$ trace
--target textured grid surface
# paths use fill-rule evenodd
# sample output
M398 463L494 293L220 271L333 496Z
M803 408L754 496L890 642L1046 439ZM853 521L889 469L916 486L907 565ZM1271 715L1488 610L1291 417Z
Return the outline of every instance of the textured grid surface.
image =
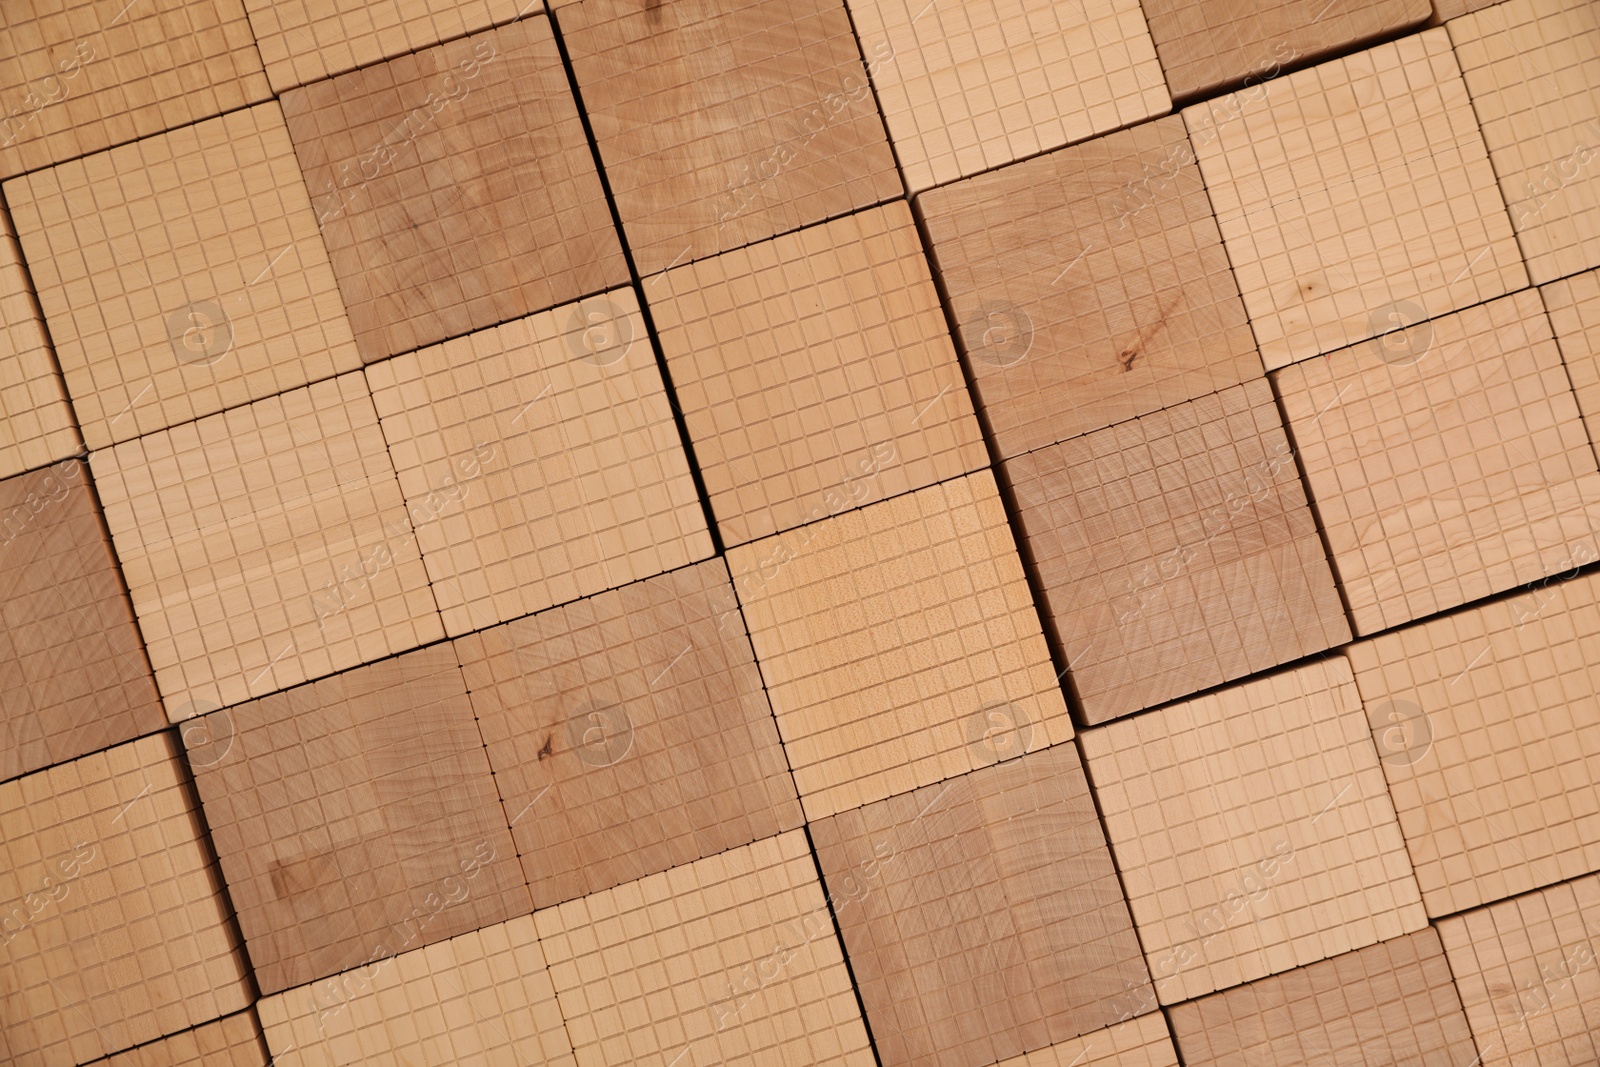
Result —
M1160 1001L1167 1004L1282 971L1421 928L1426 922L1418 889L1347 661L1334 657L1083 734L1084 750Z
M1181 118L1169 117L921 195L918 199L985 414L1002 455L1010 457L1262 375L1261 364Z
M1600 270L1581 274L1543 286L1540 290L1575 396L1592 444L1600 435Z
M1153 1011L1149 979L1076 750L1065 743L815 822L811 833L880 1056L886 1067L911 1064L968 1067L993 1063L1118 1022L1119 996L1130 995Z
M9 176L235 109L268 97L267 80L240 0L148 0L132 5L123 0L14 0L0 10L0 106L7 118L0 120L0 177Z
M1002 1061L997 1067L1177 1067L1178 1061L1164 1017L1159 1014L1146 1014L1093 1033Z
M1600 578L1592 574L1575 580L1540 584L1521 595L1352 645L1349 653L1380 749L1388 751L1384 767L1429 915L1448 914L1600 869L1600 734L1591 713L1600 687ZM1600 558L1593 535L1573 544L1569 567Z
M456 641L458 654L536 907L546 907L799 827L800 808L724 562L715 559Z
M991 473L983 472L811 524L796 532L730 550L729 563L807 817L817 819L1070 738L1072 729Z
M91 1067L271 1067L264 1052L260 1032L252 1012L242 1012L96 1062Z
M1441 20L1453 19L1470 12L1478 11L1502 2L1502 0L1433 0L1434 9Z
M1533 281L1540 284L1600 264L1600 12L1590 0L1512 0L1451 22L1448 29Z
M1528 279L1446 30L1437 28L1187 108L1183 113L1266 367L1271 369L1380 334L1391 328L1386 309L1401 301L1419 309L1408 321L1437 315L1524 287Z
M448 633L459 634L670 569L711 555L712 543L633 290L621 290L368 367L366 372Z
M364 378L357 372L93 453L91 467L169 718L181 719L419 645L444 635Z
M1284 1067L1426 1064L1430 1067L1473 1067L1480 1062L1437 931L1429 928L1173 1008L1170 1020L1188 1067L1267 1064Z
M159 729L167 725L127 600L88 485L87 468L78 460L65 460L47 470L0 481L0 780L43 768Z
M1025 540L1088 722L1100 722L1319 651L1348 639L1349 630L1268 384L1258 380L1007 461Z
M559 7L558 19L639 273L648 276L671 266L766 238L899 195L902 190L843 0L687 0L666 4L621 0L583 0Z
M1369 634L1565 570L1573 540L1592 540L1600 515L1600 477L1550 326L1535 289L1411 327L1286 369L1276 376L1278 389L1357 633Z
M89 447L97 448L271 395L357 367L360 362L279 106L270 102L21 178L6 187L73 403Z
M1440 921L1437 925L1472 1032L1483 1053L1483 1064L1555 1067L1600 1062L1600 896L1600 878L1586 877Z
M541 310L625 281L627 270L547 17L541 15L285 93L283 108L362 356L369 362Z
M959 4L929 4L924 0L854 0L850 6L865 51L873 60L872 76L908 187L914 192L1163 113L1171 103L1138 0L1087 0L1080 4L1056 4L1046 0L991 0Z
M804 834L797 830L537 913L534 918L580 1067L606 1067L619 1063L665 1067L681 1062L865 1066L875 1062Z
M570 1067L575 1063L532 917L525 916L395 956L385 963L261 1000L259 1010L275 1067L454 1067L458 1064Z
M11 1063L49 1066L83 1063L245 1007L249 1001L242 961L234 949L214 872L209 866L170 735L158 735L94 754L0 786L0 959L0 1044Z
M204 810L261 989L273 993L526 912L530 902L453 647L443 644L211 714L184 730Z
M986 465L987 456L909 209L898 202L680 268L646 282L645 289L725 542L742 544L863 503L923 487Z
M0 477L4 477L69 456L78 451L79 437L33 299L20 250L12 234L10 221L0 212Z

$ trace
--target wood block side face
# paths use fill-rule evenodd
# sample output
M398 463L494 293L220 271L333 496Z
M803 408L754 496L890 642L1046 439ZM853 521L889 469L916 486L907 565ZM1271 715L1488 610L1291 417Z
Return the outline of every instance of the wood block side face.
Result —
M22 256L8 219L0 219L0 477L7 477L63 459L82 450L73 413L67 400L34 299Z

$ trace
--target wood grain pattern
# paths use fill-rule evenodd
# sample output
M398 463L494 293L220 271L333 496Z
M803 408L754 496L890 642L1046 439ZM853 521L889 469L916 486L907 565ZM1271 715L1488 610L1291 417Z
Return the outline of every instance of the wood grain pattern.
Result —
M1171 116L919 195L918 199L979 397L1001 455L1010 457L1261 376L1262 366L1182 120Z
M448 634L461 634L710 557L713 544L635 294L626 288L370 366L366 373Z
M964 474L987 464L987 455L909 209L898 202L684 266L648 280L644 287L724 541L737 544L786 530L814 519Z
M0 477L7 477L68 457L80 449L80 439L38 310L31 295L32 290L9 218L0 212Z
M236 951L217 877L200 842L202 830L185 784L170 732L109 749L0 785L0 1021L0 1043L11 1063L36 1067L84 1063L242 1009L250 1000L244 962Z
M258 1023L252 1010L235 1014L132 1050L96 1061L89 1067L270 1067Z
M525 913L532 907L452 646L441 644L218 712L185 729L195 780L261 990L273 993L356 967L374 966L400 952Z
M541 908L631 881L800 826L801 811L724 562L713 560L636 583L454 642L534 901Z
M362 357L369 363L573 300L627 280L627 269L547 18L542 15L284 93L282 106Z
M1391 328L1384 309L1403 301L1421 308L1416 318L1436 316L1526 287L1527 275L1449 38L1440 27L1278 78L1182 111L1266 367L1272 369L1379 335Z
M1592 446L1600 437L1600 271L1590 271L1542 286L1540 292Z
M896 197L903 191L842 0L687 0L665 5L652 0L583 0L559 5L557 15L627 237L641 276Z
M886 1067L912 1064L976 1067L1017 1056L1119 1022L1119 997L1142 999L1141 1012L1155 1010L1149 979L1076 751L1060 745L811 823L811 833L881 1058Z
M361 365L279 106L273 101L21 178L5 186L67 384L89 447L100 448L351 370Z
M1176 1053L1164 1017L1159 1014L1145 1014L1102 1030L1002 1061L997 1067L1177 1067Z
M1016 495L1020 527L1088 722L1102 722L1336 645L1349 638L1349 630L1268 383L1258 380L1009 460L1004 467Z
M1069 739L1073 732L993 478L985 471L810 524L800 530L729 550L729 565L807 817L814 820Z
M1398 1065L1425 1064L1441 1067L1473 1067L1480 1062L1437 932L1430 928L1173 1008L1170 1017L1185 1064L1197 1067L1262 1063L1295 1067L1329 1064Z
M1600 525L1600 476L1538 292L1529 291L1392 332L1383 337L1282 370L1274 378L1357 632L1369 634L1567 570L1571 548Z

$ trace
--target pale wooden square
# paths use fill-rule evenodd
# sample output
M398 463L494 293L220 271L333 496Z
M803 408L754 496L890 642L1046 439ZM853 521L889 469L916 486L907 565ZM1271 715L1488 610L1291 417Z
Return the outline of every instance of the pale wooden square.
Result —
M81 447L78 431L34 300L21 253L12 232L10 220L0 212L0 478L30 470L77 453Z

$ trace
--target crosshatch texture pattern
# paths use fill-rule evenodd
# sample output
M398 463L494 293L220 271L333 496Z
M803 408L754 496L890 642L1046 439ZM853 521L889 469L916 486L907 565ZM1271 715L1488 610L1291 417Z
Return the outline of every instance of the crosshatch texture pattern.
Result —
M997 1067L1177 1067L1178 1061L1165 1020L1158 1012L1138 1016L1083 1037L1069 1040L1002 1061Z
M242 1012L96 1062L89 1067L270 1067L257 1023L251 1012Z
M0 215L0 479L78 453L80 443L74 418L53 361L51 345L43 330L21 254L8 219Z
M1590 271L1543 286L1540 292L1591 443L1600 440L1600 271Z

